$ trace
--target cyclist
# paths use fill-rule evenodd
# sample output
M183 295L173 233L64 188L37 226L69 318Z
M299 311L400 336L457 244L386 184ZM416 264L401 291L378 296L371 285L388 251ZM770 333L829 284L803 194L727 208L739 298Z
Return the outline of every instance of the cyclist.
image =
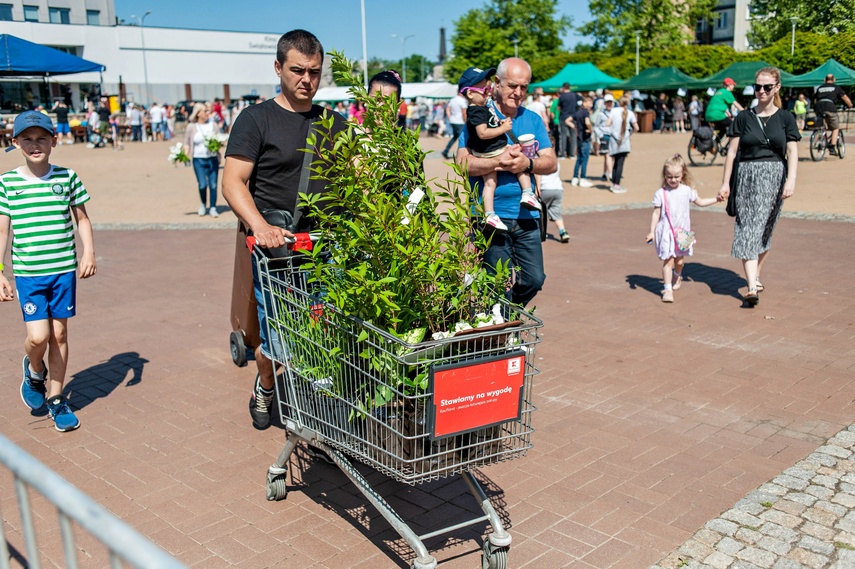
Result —
M836 154L836 148L839 132L839 120L837 112L837 105L838 101L842 101L848 108L852 108L852 103L847 95L845 95L841 87L835 84L835 78L833 74L828 74L825 79L824 83L816 89L815 98L815 113L819 119L824 113L824 118L827 129L831 131L831 145L829 149L831 154Z
M744 110L742 106L737 102L732 92L737 84L733 79L728 77L723 80L723 87L718 89L709 102L706 108L705 115L706 121L711 124L716 131L718 140L722 140L732 121L731 105L740 111Z

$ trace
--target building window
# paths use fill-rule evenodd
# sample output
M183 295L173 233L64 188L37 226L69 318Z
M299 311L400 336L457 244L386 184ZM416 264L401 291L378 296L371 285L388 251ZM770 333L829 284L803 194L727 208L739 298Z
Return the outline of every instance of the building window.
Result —
M6 4L0 4L0 21L13 21L12 14L12 5Z
M69 24L70 22L70 9L62 8L54 8L50 7L49 10L49 19L50 23Z
M38 22L38 6L26 6L26 4L23 8L24 14L24 21L31 22Z
M727 12L722 12L717 15L716 20L715 27L720 30L728 28L727 17Z
M87 21L87 25L95 26L100 25L100 11L96 10L86 10Z

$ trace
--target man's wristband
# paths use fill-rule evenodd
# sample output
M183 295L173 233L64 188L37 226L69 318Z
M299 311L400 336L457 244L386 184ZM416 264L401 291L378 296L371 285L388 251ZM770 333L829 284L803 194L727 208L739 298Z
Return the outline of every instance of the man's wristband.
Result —
M533 171L534 166L532 158L529 158L529 165L524 171L525 174L531 174Z
M0 263L0 271L1 273L4 269L4 265L1 261Z

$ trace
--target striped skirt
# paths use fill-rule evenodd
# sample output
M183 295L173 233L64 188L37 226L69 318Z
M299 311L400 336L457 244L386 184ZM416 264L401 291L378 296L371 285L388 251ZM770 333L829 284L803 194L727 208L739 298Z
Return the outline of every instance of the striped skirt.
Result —
M736 198L736 208L737 212L731 256L735 258L746 260L755 259L770 248L772 234L781 211L779 197L784 175L784 165L782 161L756 161L740 162L737 173Z

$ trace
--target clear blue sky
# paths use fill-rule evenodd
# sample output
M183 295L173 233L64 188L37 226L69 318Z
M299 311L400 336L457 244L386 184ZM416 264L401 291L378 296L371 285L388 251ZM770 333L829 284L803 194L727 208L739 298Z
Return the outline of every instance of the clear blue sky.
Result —
M145 21L145 26L262 32L280 34L291 29L303 28L317 35L326 49L344 50L349 59L360 59L362 55L360 0L255 0L239 2L223 0L208 0L201 2L182 0L115 0L116 16L129 22L131 15L141 16L147 11L152 11ZM439 53L439 27L446 27L446 48L450 53L454 21L470 9L483 7L487 0L365 0L368 56L391 60L400 58L402 53L401 41L390 34L405 36L416 34L406 42L407 54L420 54L435 60ZM590 18L586 0L559 0L559 12L572 17L576 27ZM570 48L583 39L572 30L564 39L565 47Z

